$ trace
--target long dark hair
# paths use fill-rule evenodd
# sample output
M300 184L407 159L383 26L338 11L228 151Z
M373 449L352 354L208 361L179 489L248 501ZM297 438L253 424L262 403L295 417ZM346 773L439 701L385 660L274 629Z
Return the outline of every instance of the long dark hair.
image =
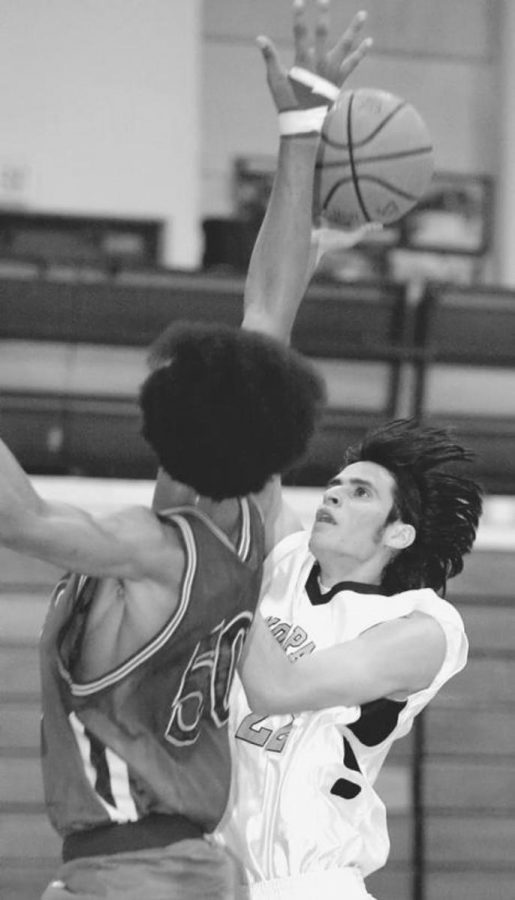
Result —
M444 593L447 581L463 569L463 556L470 551L473 545L482 508L482 492L480 486L457 470L473 458L473 454L455 442L447 430L423 425L412 419L399 419L372 432L358 445L352 447L346 452L345 465L360 461L370 461L382 466L391 473L395 481L393 506L385 524L398 520L413 525L416 531L416 538L411 546L397 554L383 571L382 588L390 594L421 587L432 587L436 592Z

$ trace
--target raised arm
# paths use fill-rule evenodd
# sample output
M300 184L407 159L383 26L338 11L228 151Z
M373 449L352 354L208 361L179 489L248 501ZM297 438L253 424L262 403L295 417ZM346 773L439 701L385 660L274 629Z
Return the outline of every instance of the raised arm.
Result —
M347 235L317 228L312 239L312 197L314 172L319 136L327 109L338 94L340 87L366 54L372 41L359 39L367 14L359 12L334 47L328 49L329 15L329 0L317 0L317 20L313 45L306 25L304 0L293 2L295 65L289 74L283 66L270 38L260 37L258 41L265 62L268 85L279 119L280 141L277 167L268 208L252 253L244 294L244 313L242 327L258 331L288 342L295 317L317 258L330 246L355 243L360 234ZM300 528L300 522L280 498L280 479L275 479L258 499L266 521L266 537L268 550L287 534ZM181 488L159 471L153 501L154 509L170 508L180 502Z
M325 249L320 231L312 246L312 201L314 170L319 137L326 110L338 95L339 89L367 52L372 40L360 40L361 31L366 20L365 12L358 13L335 46L328 50L329 16L329 0L318 0L314 45L311 44L305 18L305 5L303 0L294 1L294 34L295 54L294 67L288 73L282 65L272 41L264 37L257 39L265 61L268 85L279 117L280 144L277 167L269 204L252 255L245 287L243 326L267 333L288 342L297 311L319 255Z
M279 119L280 141L277 167L268 207L252 254L245 286L243 327L261 332L287 342L317 254L326 246L322 232L317 232L316 248L311 253L312 203L314 169L320 132L327 109L338 94L339 88L367 52L371 44L370 40L360 41L359 37L366 19L366 13L357 13L347 30L333 48L327 48L329 25L329 0L317 0L317 21L313 46L306 23L304 0L293 0L295 65L289 74L283 66L270 38L261 37L257 40L265 62L268 85ZM258 500L268 522L275 523L267 530L269 547L285 533L300 526L278 500L279 480L275 481ZM159 471L153 501L155 510L175 506L181 499L181 488Z
M329 22L329 0L317 0L317 17L313 44L306 24L304 0L294 1L294 66L288 73L282 65L272 42L267 38L258 39L266 65L268 86L279 118L280 143L277 167L269 203L251 258L245 287L243 327L263 332L288 343L298 309L317 262L330 245L345 243L349 247L362 235L345 235L322 228L313 229L312 216L313 183L319 136L327 110L337 97L344 82L368 51L372 40L361 40L360 35L367 17L365 12L358 13L334 47L328 48ZM267 550L287 535L301 528L301 522L282 497L280 480L276 479L258 499L264 515Z
M28 477L6 445L0 439L0 543L13 550L54 564L61 568L91 575L110 575L114 577L137 579L153 576L157 580L166 574L159 569L166 566L165 559L170 556L164 550L163 530L155 516L144 508L128 509L119 514L98 518L77 507L47 501L35 491Z

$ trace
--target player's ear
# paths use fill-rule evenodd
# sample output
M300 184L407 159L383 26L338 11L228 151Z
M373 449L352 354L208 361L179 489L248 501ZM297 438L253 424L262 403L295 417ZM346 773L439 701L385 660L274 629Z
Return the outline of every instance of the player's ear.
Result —
M392 549L400 551L406 549L414 543L416 536L416 530L413 525L398 520L394 522L389 526L386 538L386 545Z

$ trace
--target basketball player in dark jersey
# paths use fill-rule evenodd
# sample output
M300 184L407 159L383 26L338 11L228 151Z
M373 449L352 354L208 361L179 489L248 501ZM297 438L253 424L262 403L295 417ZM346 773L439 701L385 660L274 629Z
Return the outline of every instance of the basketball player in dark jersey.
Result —
M324 392L311 366L297 354L260 334L222 327L189 325L171 327L158 343L159 362L143 384L140 397L144 434L183 500L183 507L158 514L139 506L100 519L76 507L44 501L4 444L0 441L0 541L7 547L49 562L69 572L55 590L43 631L41 646L43 775L49 817L63 838L63 866L44 895L45 900L105 898L160 900L231 897L230 871L225 854L205 839L223 815L230 777L227 725L229 689L259 597L264 551L269 479L289 466L306 447Z
M71 572L56 589L43 633L41 655L43 698L43 765L49 816L64 839L64 865L45 893L44 900L91 900L95 897L156 900L232 897L227 859L205 837L219 821L227 798L229 767L226 726L228 694L236 664L256 606L264 547L275 544L277 478L305 448L322 395L318 379L294 354L255 334L192 328L169 332L156 350L153 369L141 392L144 432L173 486L174 502L183 505L157 514L138 507L101 520L70 506L47 503L35 491L6 447L0 443L0 540L9 547L56 564ZM309 251L309 180L299 178L306 169L311 172L325 107L313 85L296 92L283 74L274 85L283 112L308 111L304 121L287 118L278 165L288 164L291 178L285 188L300 212L294 227L306 235L306 247L299 248L299 231L280 229L282 241L291 243L300 255ZM299 295L299 267L289 265L279 273L285 314L290 315L287 297ZM245 327L267 333L268 309L251 305L245 311ZM267 261L266 241L256 248L248 285ZM350 54L349 71L357 64L365 48Z

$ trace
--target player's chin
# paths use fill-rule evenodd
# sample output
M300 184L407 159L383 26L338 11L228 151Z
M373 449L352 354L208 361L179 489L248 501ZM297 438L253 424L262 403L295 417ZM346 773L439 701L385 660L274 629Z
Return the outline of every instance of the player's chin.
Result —
M325 547L331 539L332 535L331 533L334 526L327 522L315 522L312 527L308 544L310 550L316 557L318 548Z

